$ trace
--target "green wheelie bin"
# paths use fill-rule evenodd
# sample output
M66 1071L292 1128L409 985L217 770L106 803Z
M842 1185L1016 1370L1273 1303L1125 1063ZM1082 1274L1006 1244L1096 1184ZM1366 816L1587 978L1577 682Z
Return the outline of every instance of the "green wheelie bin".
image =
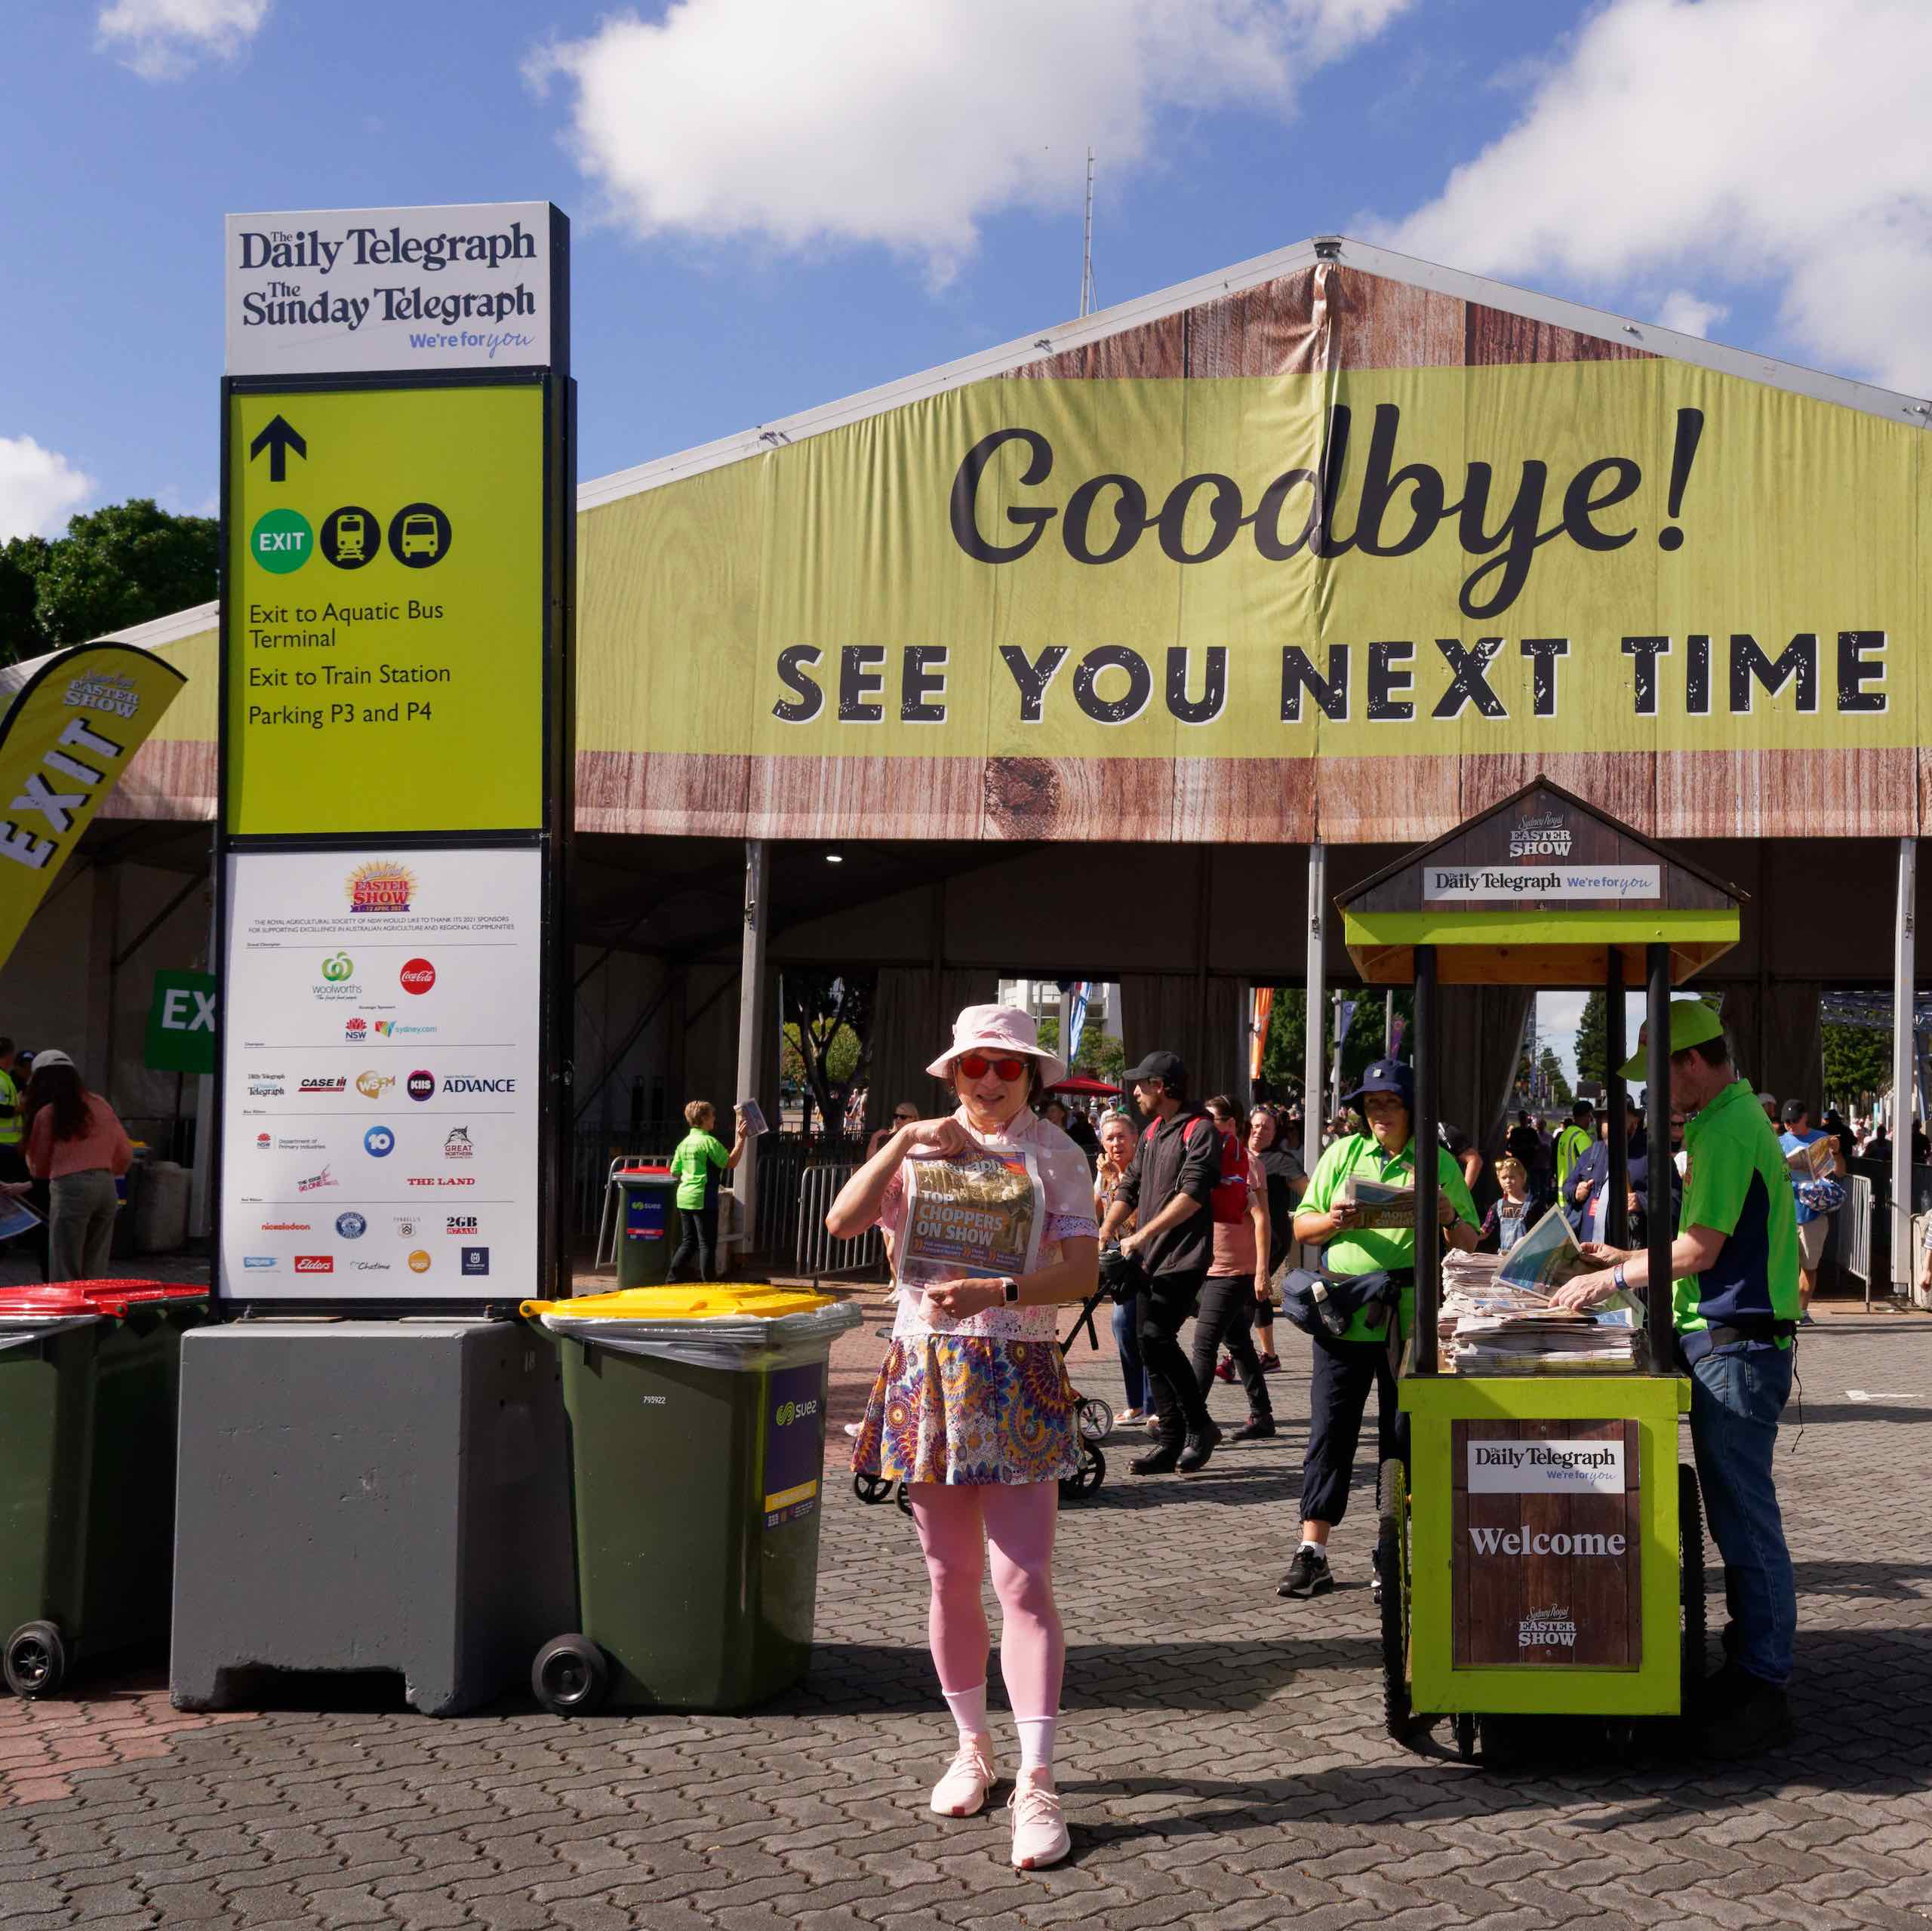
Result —
M580 1626L545 1645L533 1664L533 1687L540 1702L557 1714L586 1714L601 1705L730 1712L763 1702L801 1680L808 1668L815 1606L829 1348L838 1336L862 1322L858 1308L827 1296L752 1284L710 1284L638 1289L555 1302L524 1303L559 1348L570 1444Z
M208 1318L208 1290L194 1286L112 1280L0 1290L0 1631L5 1631L4 1679L14 1694L35 1698L56 1693L75 1662L118 1650L165 1645L169 1625L181 1335Z
M619 1194L616 1262L619 1289L655 1286L667 1281L671 1259L681 1232L680 1216L675 1204L677 1180L667 1167L635 1167L620 1169L612 1178Z

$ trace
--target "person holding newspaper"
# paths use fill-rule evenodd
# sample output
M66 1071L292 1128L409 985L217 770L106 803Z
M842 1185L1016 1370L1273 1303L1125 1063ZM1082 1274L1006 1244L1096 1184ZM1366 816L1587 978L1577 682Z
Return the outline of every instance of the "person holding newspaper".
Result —
M876 1222L884 1229L898 1284L893 1336L853 1448L855 1471L905 1482L930 1576L929 1640L941 1690L958 1727L958 1748L929 1800L934 1813L959 1818L978 1813L997 1779L986 1705L989 1636L980 1593L989 1543L993 1586L1002 1611L1001 1666L1022 1751L1011 1810L1014 1866L1034 1869L1059 1862L1071 1848L1051 1769L1066 1647L1051 1578L1059 1479L1080 1465L1076 1401L1057 1340L1057 1308L1096 1293L1099 1253L1091 1177L1084 1154L1064 1133L1032 1110L1032 1094L1066 1075L1065 1064L1038 1045L1034 1018L1009 1007L969 1006L958 1016L952 1044L927 1070L952 1085L959 1104L950 1116L902 1125L843 1188L826 1219L834 1238L854 1239ZM1006 1243L1029 1257L1018 1271L995 1272L974 1259ZM968 1256L945 1266L921 1254L922 1244ZM937 1211L922 1211L921 1196L930 1192Z
M1311 1428L1304 1460L1301 1542L1277 1593L1300 1599L1330 1592L1335 1585L1326 1550L1331 1530L1344 1517L1358 1436L1370 1388L1377 1389L1380 1459L1404 1453L1407 1431L1400 1426L1388 1324L1389 1300L1397 1302L1397 1342L1414 1330L1414 1225L1364 1225L1364 1210L1354 1199L1358 1180L1404 1189L1414 1186L1413 1073L1407 1064L1386 1059L1371 1065L1343 1105L1363 1111L1369 1131L1343 1137L1323 1155L1293 1220L1296 1240L1323 1248L1320 1303L1327 1318L1317 1324L1310 1387ZM1450 1242L1467 1252L1476 1247L1478 1219L1460 1163L1438 1145L1439 1212ZM1341 1289L1372 1275L1382 1277L1383 1294L1343 1310Z
M1724 1633L1727 1665L1707 1685L1697 1722L1705 1753L1724 1758L1753 1755L1789 1736L1787 1695L1796 1622L1795 1582L1774 1483L1774 1453L1780 1419L1792 1388L1799 1303L1800 1244L1786 1160L1749 1084L1735 1075L1718 1013L1700 1000L1682 1000L1670 1006L1670 1103L1686 1111L1687 1175L1677 1235L1670 1252L1678 1358L1692 1382L1690 1428L1706 1515L1723 1558L1730 1622ZM1557 1305L1585 1309L1650 1282L1648 1253L1593 1245L1585 1250L1598 1268L1570 1281L1552 1296ZM1647 1025L1623 1077L1640 1077L1645 1069Z

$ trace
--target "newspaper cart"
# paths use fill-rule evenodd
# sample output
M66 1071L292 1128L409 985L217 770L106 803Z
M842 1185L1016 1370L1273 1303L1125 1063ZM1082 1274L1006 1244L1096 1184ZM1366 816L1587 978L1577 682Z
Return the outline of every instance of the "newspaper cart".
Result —
M533 1664L532 1687L543 1706L559 1714L585 1714L601 1706L733 1711L764 1701L803 1678L809 1662L815 1605L829 1348L837 1336L862 1321L858 1308L828 1296L752 1284L651 1287L523 1306L557 1340L569 1424L580 1625L544 1645Z
M0 1620L7 1686L18 1696L53 1696L76 1662L119 1650L165 1644L168 1622L181 1334L207 1319L207 1290L195 1286L111 1279L0 1290Z
M1384 1465L1378 1490L1386 1715L1393 1738L1447 1716L1462 1756L1474 1757L1484 1717L1590 1715L1616 1722L1678 1717L1705 1665L1702 1530L1695 1474L1678 1463L1678 1418L1689 1410L1690 1383L1676 1371L1668 1257L1674 1231L1666 1211L1649 1220L1650 1279L1634 1367L1469 1374L1448 1372L1438 1336L1441 1242L1417 1239L1414 1324L1399 1367L1399 1404L1410 1428L1409 1458ZM1557 787L1540 780L1337 898L1349 951L1365 982L1414 985L1416 1144L1438 1136L1440 986L1604 986L1611 1069L1622 1063L1624 990L1642 985L1648 1001L1649 1161L1659 1175L1670 1164L1667 1011L1672 989L1737 943L1741 893ZM1614 1132L1609 1240L1623 1241L1628 1154ZM1436 1223L1438 1186L1435 1163L1416 1162L1416 1225ZM1620 1119L1626 1094L1614 1069L1608 1105Z

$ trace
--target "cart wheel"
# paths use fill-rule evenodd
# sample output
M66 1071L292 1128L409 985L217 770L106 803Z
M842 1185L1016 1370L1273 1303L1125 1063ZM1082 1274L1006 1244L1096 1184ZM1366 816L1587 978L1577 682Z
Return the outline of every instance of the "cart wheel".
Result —
M555 1637L540 1650L533 1665L531 1680L534 1696L546 1709L560 1717L590 1714L601 1705L608 1686L608 1664L598 1645L578 1633Z
M880 1505L891 1500L894 1484L891 1479L878 1474L854 1473L852 1480L854 1492L860 1502L869 1505Z
M1097 1442L1105 1440L1112 1431L1115 1419L1114 1412L1109 1404L1097 1398L1083 1398L1079 1401L1077 1413L1078 1431L1084 1441Z
M894 1499L898 1510L909 1518L912 1512L909 1491L909 1484L902 1481L897 1485Z
M1399 1459L1392 1459L1382 1465L1378 1485L1379 1533L1377 1557L1382 1582L1381 1620L1386 1727L1391 1739L1405 1742L1411 1727L1412 1714L1407 1667L1410 1609L1408 1519L1405 1471Z
M8 1687L20 1697L32 1699L54 1695L59 1691L66 1673L68 1661L64 1643L57 1627L51 1622L35 1620L20 1626L8 1638L4 1657L4 1674Z
M1472 1713L1458 1714L1454 1719L1454 1735L1457 1757L1463 1763L1473 1763L1477 1754L1478 1735L1477 1718Z
M1678 1496L1681 1628L1681 1710L1687 1716L1705 1674L1706 1630L1703 1532L1700 1494L1694 1469L1681 1464L1678 1471Z
M1090 1441L1081 1444L1081 1459L1078 1468L1074 1474L1061 1478L1058 1485L1062 1501L1076 1502L1099 1488L1105 1480L1106 1460L1100 1448Z

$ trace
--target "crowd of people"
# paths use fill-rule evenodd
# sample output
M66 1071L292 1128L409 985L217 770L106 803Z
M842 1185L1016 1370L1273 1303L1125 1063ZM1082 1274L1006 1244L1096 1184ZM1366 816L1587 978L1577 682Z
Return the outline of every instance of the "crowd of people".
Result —
M1356 1182L1413 1185L1414 1097L1411 1067L1392 1059L1370 1065L1324 1128L1314 1172L1304 1169L1301 1115L1264 1102L1243 1112L1225 1094L1197 1099L1178 1056L1152 1052L1123 1076L1131 1101L1089 1119L1051 1091L1067 1070L1016 1010L983 1006L960 1013L952 1046L928 1069L952 1088L957 1110L933 1120L903 1102L827 1216L837 1238L881 1226L894 1253L907 1222L906 1162L1021 1145L1038 1168L1044 1234L1029 1272L900 1285L891 1344L853 1446L856 1470L904 1483L930 1573L931 1650L958 1740L930 1801L940 1815L977 1814L997 1780L984 1684L989 1640L979 1594L987 1558L1006 1624L1001 1655L1022 1755L1011 1804L1016 1868L1051 1865L1069 1848L1051 1767L1065 1647L1051 1581L1057 1481L1078 1462L1077 1403L1056 1338L1059 1308L1108 1293L1125 1402L1115 1419L1150 1437L1129 1468L1137 1478L1198 1473L1222 1445L1277 1434L1268 1378L1281 1368L1272 1333L1278 1295L1306 1295L1290 1311L1310 1338L1308 1434L1301 1458L1299 1536L1277 1593L1308 1601L1337 1588L1330 1538L1346 1517L1368 1395L1377 1394L1378 1459L1407 1456L1390 1341L1413 1331L1416 1231L1365 1218ZM1448 1247L1504 1253L1553 1208L1565 1216L1592 1265L1557 1297L1580 1308L1645 1285L1651 1213L1669 1215L1677 1364L1694 1382L1690 1425L1706 1514L1726 1567L1726 1664L1694 1711L1702 1745L1716 1756L1750 1755L1784 1736L1796 1604L1770 1456L1824 1241L1859 1136L1834 1113L1815 1127L1801 1099L1778 1105L1738 1078L1711 1009L1684 1001L1671 1014L1670 1168L1654 1179L1642 1112L1578 1105L1556 1121L1516 1113L1491 1166L1466 1135L1444 1125L1435 1148L1441 1240ZM1217 1377L1242 1386L1247 1419L1225 1434L1207 1405ZM1790 1156L1833 1136L1829 1173ZM1620 1203L1611 1133L1626 1135ZM1642 1045L1623 1077L1643 1076Z

